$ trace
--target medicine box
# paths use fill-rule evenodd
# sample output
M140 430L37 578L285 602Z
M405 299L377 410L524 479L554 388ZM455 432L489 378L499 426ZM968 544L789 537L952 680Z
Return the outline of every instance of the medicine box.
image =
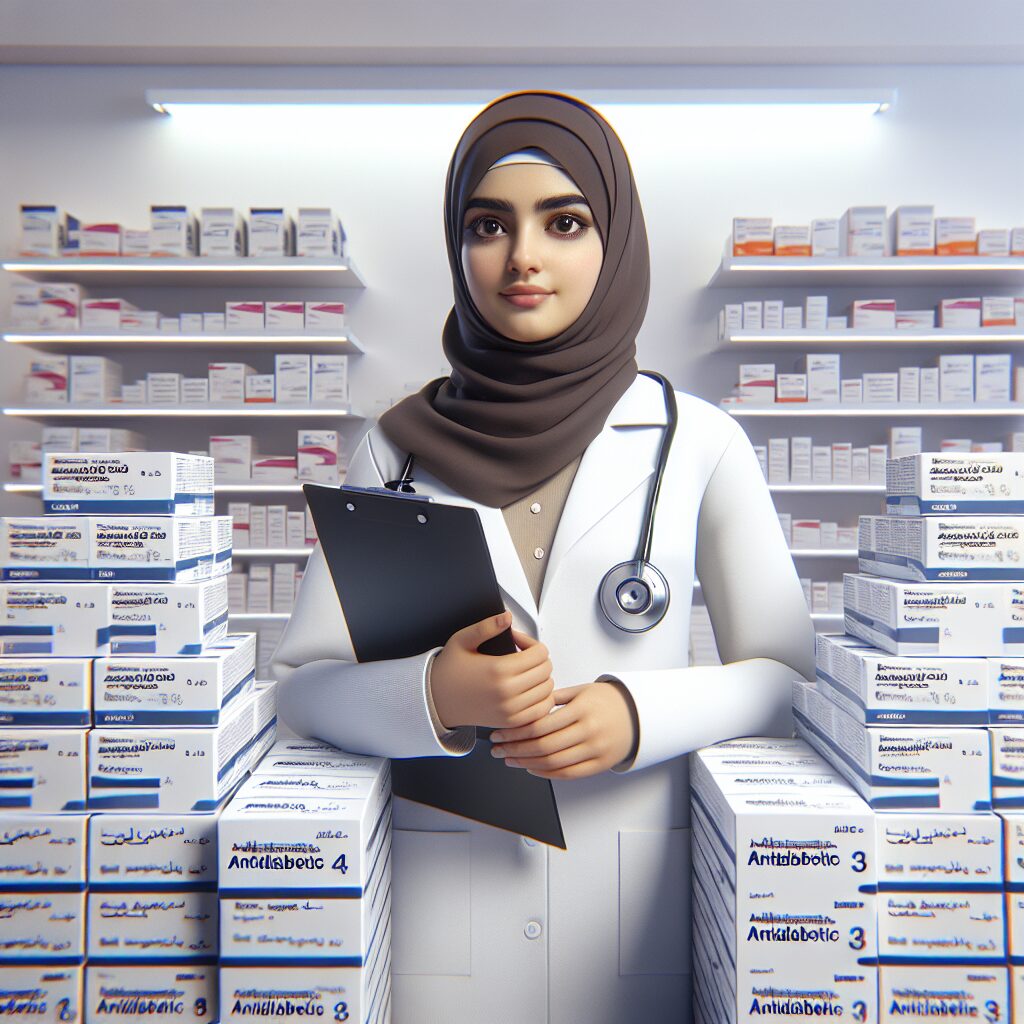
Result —
M1024 518L1009 516L899 516L860 516L858 544L860 572L915 581L957 579L977 581L992 580L1024 580Z
M989 663L984 658L898 657L849 636L818 633L816 637L815 659L817 687L826 696L862 725L960 725L982 727L989 722Z
M1021 586L1002 582L943 582L912 583L860 574L844 574L845 631L892 654L906 655L981 656L1019 655L1024 652L1024 636L1016 624L1021 620Z
M793 683L793 714L797 733L825 758L875 810L931 810L959 813L969 813L991 809L989 734L985 728L864 726L812 686L800 680Z
M294 223L282 208L259 208L250 208L249 225L249 257L273 257L292 256L295 252L295 238Z
M850 207L841 219L840 232L845 255L856 257L875 257L887 255L889 250L888 241L886 207Z
M750 218L742 217L733 219L732 256L772 256L774 251L774 239L771 218Z
M892 252L898 256L912 256L935 255L935 223L933 206L899 206L890 217L890 224L892 236Z
M808 225L800 226L778 226L774 228L774 256L797 256L808 257L812 255L811 230Z
M85 453L68 454L48 453L45 457L43 495L45 513L50 514L108 514L209 515L213 513L213 460L207 457L165 452Z
M901 813L890 811L876 818L876 871L879 892L905 892L996 891L1002 888L1004 879L1002 819L993 813L951 814L918 811ZM1001 911L996 918L1002 921Z
M277 301L267 301L265 308L265 325L268 330L284 332L296 332L301 333L305 328L304 305L303 300L279 300Z
M146 654L162 656L197 655L220 642L227 633L227 597L225 576L197 583L173 584L119 581L110 587L110 654L115 655L131 655Z
M150 207L149 253L152 256L175 257L188 257L198 254L198 226L195 218L187 207L179 205L154 206Z
M977 255L977 237L974 217L937 217L935 220L936 254L940 256L952 256Z
M883 966L879 968L879 1024L906 1024L910 1022L958 1019L984 1021L1011 1021L1006 966L964 966L938 962L929 965Z
M261 301L250 300L248 301L227 301L225 308L225 324L227 332L241 332L246 331L260 333L265 330L265 302Z
M221 1024L244 1024L255 1017L292 1018L301 1012L317 1019L332 1020L339 1006L352 1022L384 1020L385 1009L390 1003L391 986L390 929L388 929L377 956L364 967L342 966L321 966L304 963L291 966L221 967L220 973Z
M0 918L3 922L4 966L17 966L26 962L51 962L61 965L73 964L85 958L85 934L86 912L84 892L46 892L30 893L14 892L0 892Z
M0 584L0 621L4 629L0 637L0 654L7 656L71 657L78 658L102 655L109 652L111 615L110 604L110 587L96 583L40 582Z
M840 253L839 219L816 219L811 221L811 255L815 257L838 257Z
M58 206L22 204L20 208L20 234L19 255L28 257L39 256L59 256L63 254L63 250L72 241L77 248L77 234L79 230L79 220L65 213Z
M38 355L32 358L24 382L23 394L26 402L44 404L68 404L68 383L69 363L68 356Z
M239 211L233 208L203 207L200 213L200 256L239 257L246 255L246 229L245 222Z
M744 401L753 402L757 404L772 404L775 400L775 365L771 362L742 362L739 366L739 397Z
M23 892L37 890L80 892L86 888L86 863L88 815L83 813L45 814L5 809L0 814L0 891Z
M213 811L226 801L263 752L273 721L273 688L256 688L233 702L215 726L181 728L174 726L150 726L143 728L95 728L89 732L89 762L88 801L90 810L139 810L184 813Z
M96 1022L109 1018L126 1019L148 1017L166 1022L177 1021L217 1021L219 1015L218 992L218 971L216 965L199 963L164 965L112 961L104 964L91 963L86 970L86 1021Z
M213 516L93 516L89 523L90 542L89 561L92 578L105 581L157 581L192 583L207 579L221 571L221 567L214 565Z
M220 895L231 898L249 893L279 894L291 891L324 891L336 898L360 898L369 886L375 862L367 855L390 826L390 766L380 758L350 758L335 750L320 756L278 752L260 764L221 816L218 831ZM341 777L355 787L346 794L331 796L329 786Z
M218 900L215 892L181 888L172 892L139 890L129 887L123 890L88 892L88 956L90 965L105 964L121 959L150 961L162 959L184 960L216 957L218 948Z
M989 723L996 725L1024 725L1024 659L1006 658L986 658L988 682L988 691Z
M334 403L347 404L349 400L348 369L348 359L347 355L315 354L310 357L311 361L311 400L313 405L325 405Z
M220 435L209 437L209 449L215 468L215 479L219 482L241 481L251 479L251 463L256 456L256 445L252 435Z
M1010 256L1010 229L1005 227L985 228L978 232L978 256Z
M93 892L115 889L144 891L158 888L172 891L178 889L215 890L217 882L217 813L149 815L145 813L108 811L90 816L88 835L88 885Z
M87 517L75 516L28 517L0 517L0 557L2 561L2 579L6 581L29 580L90 580L90 522Z
M998 892L965 891L952 886L946 891L905 891L881 893L878 897L878 956L880 965L914 963L931 966L938 955L954 952L959 961L978 961L982 963L1006 962L1006 918L1004 893Z
M0 725L21 727L42 726L88 726L91 722L92 669L93 663L90 658L7 658L0 659Z
M208 377L210 384L210 402L217 404L242 404L245 399L245 386L247 378L257 372L247 364L235 362L223 363L208 363Z
M953 453L949 454L923 453L889 461L886 468L886 512L908 515L949 514L1024 514L1024 453Z
M5 784L0 796L0 811L29 812L43 814L85 810L86 741L89 731L84 729L42 728L18 728L0 727L0 768Z
M310 332L344 331L345 326L345 304L340 302L316 301L306 301L305 306L305 329Z
M300 257L344 257L346 253L346 235L341 221L330 208L307 208L297 209L295 232L296 255Z
M97 726L138 725L216 725L231 703L248 692L255 678L255 634L230 634L198 656L165 658L117 656L97 659L94 666L93 719Z
M121 234L122 228L120 224L109 222L98 222L94 223L83 223L79 226L77 255L85 257L94 257L117 256L121 255Z
M66 283L45 283L36 286L36 321L34 326L41 330L61 330L74 332L78 330L82 297L80 285ZM17 291L14 296L17 303Z
M174 372L147 372L145 385L146 403L152 405L175 407L183 404L181 391L183 378L181 374Z
M309 354L276 354L275 359L276 391L276 400L278 404L305 405L309 403L311 391L311 358Z

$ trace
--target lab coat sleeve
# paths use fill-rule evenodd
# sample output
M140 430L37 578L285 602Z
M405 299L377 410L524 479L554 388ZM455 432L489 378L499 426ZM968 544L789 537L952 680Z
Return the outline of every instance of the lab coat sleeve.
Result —
M428 691L430 666L439 648L407 658L358 663L326 561L318 544L311 555L291 617L272 660L273 673L278 682L278 714L282 721L300 735L322 740L348 752L394 758L467 754L472 749L476 736L471 726L447 731L436 718ZM368 485L379 485L365 440L353 459L346 479Z
M702 500L697 527L696 568L723 665L612 673L601 678L622 683L634 701L639 727L638 746L632 763L615 771L634 771L726 739L750 735L792 735L791 686L795 678L814 678L814 632L806 602L765 479L747 437L737 426L711 476ZM688 645L682 637L681 652Z

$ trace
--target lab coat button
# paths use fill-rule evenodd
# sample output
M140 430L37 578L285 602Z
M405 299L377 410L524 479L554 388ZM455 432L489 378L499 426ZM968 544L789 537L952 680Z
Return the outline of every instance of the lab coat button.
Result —
M524 931L527 938L532 939L536 939L540 937L542 930L541 924L535 921L531 921L526 924Z
M543 547L536 547L533 553L536 560L543 559L545 553Z
M530 507L530 512L535 515L540 513L543 507L537 502L533 502Z

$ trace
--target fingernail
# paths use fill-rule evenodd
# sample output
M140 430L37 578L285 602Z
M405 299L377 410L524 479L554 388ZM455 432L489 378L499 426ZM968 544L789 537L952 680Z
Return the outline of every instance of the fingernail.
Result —
M512 767L519 767L519 762L514 759L506 759L505 762L506 765Z
M502 741L504 737L500 731L495 731L491 733L489 738L492 743L498 743Z
M494 746L491 751L492 756L498 758L502 757L504 753L504 749L502 747Z

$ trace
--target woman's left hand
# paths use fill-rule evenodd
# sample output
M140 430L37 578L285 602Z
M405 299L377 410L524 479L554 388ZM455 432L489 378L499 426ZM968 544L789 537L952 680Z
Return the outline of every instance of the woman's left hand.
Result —
M550 713L528 725L513 729L503 729L491 733L492 756L503 757L508 765L526 769L530 774L549 779L579 779L600 773L616 766L634 754L637 737L636 715L631 698L622 686L611 682L596 682L555 690L553 694L557 706Z

